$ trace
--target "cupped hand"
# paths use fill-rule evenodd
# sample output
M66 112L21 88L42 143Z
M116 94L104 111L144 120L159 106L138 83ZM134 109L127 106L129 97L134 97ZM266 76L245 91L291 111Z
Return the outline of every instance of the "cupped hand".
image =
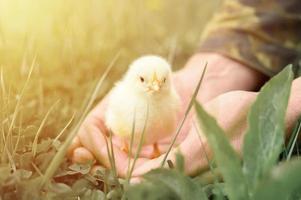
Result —
M246 92L237 92L225 94L218 97L211 101L208 101L219 95L234 90L255 90L264 82L265 78L262 74L235 61L221 55L213 53L199 53L192 57L183 69L173 74L173 81L182 101L181 109L178 115L178 120L182 119L193 92L204 68L205 63L208 63L207 71L197 98L200 102L205 103L205 108L217 118L226 121L221 121L221 126L225 128L234 124L238 121L244 119L238 119L240 115L229 114L239 105L242 107L236 111L246 110L254 98L254 94ZM77 135L70 146L68 153L73 162L82 163L91 160L96 160L98 164L111 168L110 164L106 142L109 141L106 128L104 124L104 115L108 99L106 96L89 114L83 123ZM187 173L192 173L198 169L206 166L205 162L202 162L203 156L197 156L198 152L195 145L199 146L199 143L190 143L194 141L199 141L193 125L193 115L191 114L186 121L180 133L175 146L180 145L173 149L168 159L174 160L174 152L178 149L182 152L185 158L185 162ZM154 150L151 145L143 147L135 166L134 175L138 176L151 169L158 167L169 145L171 137L159 142L159 150L163 155L154 159L149 159ZM113 147L118 175L124 178L127 174L129 158L132 162L133 158L119 148L120 138L113 137ZM220 105L226 106L222 109ZM200 167L199 163L203 163Z
M255 100L258 93L254 92L240 91L233 91L218 96L204 105L205 110L215 118L220 126L223 128L231 144L238 153L241 153L241 150L244 134L247 128L247 114L251 105ZM212 152L209 147L205 137L202 131L198 126L197 123L193 123L194 126L190 129L189 133L185 140L175 149L169 154L168 159L175 163L175 157L177 152L180 152L184 157L184 165L185 173L189 175L193 175L198 172L207 168L208 168L208 160L211 160L212 156ZM294 125L301 114L301 108L300 104L301 98L301 77L293 81L292 87L285 119L286 129L286 138L288 138ZM160 157L145 162L134 170L133 177L138 177L146 173L151 170L161 166L162 160L165 155L161 155Z

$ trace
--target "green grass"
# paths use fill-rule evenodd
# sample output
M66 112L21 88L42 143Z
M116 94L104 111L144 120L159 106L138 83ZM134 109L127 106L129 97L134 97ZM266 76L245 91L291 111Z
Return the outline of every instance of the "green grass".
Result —
M133 59L144 54L158 54L164 56L172 62L175 69L181 68L192 53L196 51L201 31L219 2L215 1L210 2L193 0L184 2L179 0L148 0L142 1L138 0L128 1L119 0L105 1L100 0L78 1L66 0L63 4L60 0L49 1L29 0L25 1L9 0L0 1L0 128L1 132L0 143L1 160L0 165L0 195L2 199L62 199L69 195L70 199L77 199L76 196L89 199L93 197L107 196L114 200L116 184L113 172L105 169L92 176L87 173L90 166L86 165L76 165L70 168L64 155L69 142L89 109L99 102L110 88L115 80L119 79ZM102 82L101 87L94 90L99 79L117 54L118 58L114 64L114 68Z
M3 0L0 4L0 159L0 199L122 199L138 199L147 194L149 199L161 198L168 199L206 199L213 196L223 200L225 195L231 199L252 198L265 199L272 198L276 188L289 194L299 189L299 176L295 176L300 167L299 161L291 161L292 152L297 146L296 138L301 124L297 124L285 153L286 163L275 167L280 148L279 144L283 143L279 130L275 141L268 149L262 149L258 144L256 165L252 166L252 158L242 167L224 138L219 137L219 147L223 147L229 159L225 161L226 156L218 156L218 150L215 149L217 166L221 162L226 163L219 171L211 166L213 178L206 175L195 178L188 177L183 174L183 158L178 154L177 163L169 163L173 170L159 169L145 175L146 183L132 187L127 184L132 171L129 167L128 180L121 180L116 177L114 154L110 139L107 144L113 171L103 168L90 175L91 163L82 165L69 163L65 155L66 149L90 109L100 101L113 84L125 71L133 59L144 54L157 54L167 58L173 65L174 69L182 68L186 61L197 49L200 34L219 2L195 0L184 1L180 0L141 0L126 1L120 0L104 1L100 0L78 1L68 0L63 3L59 0L48 1L30 0L25 1ZM203 121L209 132L216 133L210 136L215 137L222 132L210 117L199 109ZM281 113L285 107L286 95L280 95L279 106ZM266 122L255 122L250 116L250 123L253 127L260 126L265 127ZM261 151L272 151L269 157L261 157ZM280 113L275 119L280 125L284 115ZM268 110L267 102L263 101L257 104ZM300 198L300 193L294 192L290 199ZM216 171L220 172L226 182L222 182ZM246 147L245 154L251 156L250 148ZM249 142L255 142L250 135ZM134 166L135 162L128 164Z
M288 200L300 199L301 178L300 174L301 166L301 162L299 158L289 159L287 161L279 163L279 155L283 150L285 131L285 115L293 76L292 67L290 65L263 86L256 100L253 104L248 114L248 129L244 138L242 162L230 143L224 131L213 117L209 115L199 103L195 102L196 113L199 124L214 154L215 161L224 181L219 181L216 177L208 179L208 176L202 176L194 179L184 175L181 171L174 169L160 169L154 170L144 175L146 181L138 185L132 186L125 194L130 200L147 199L175 199L196 200L194 199L206 200L209 198L219 199L242 200L248 200L290 199ZM177 159L177 165L183 165L183 159ZM211 169L213 176L215 171ZM293 139L296 134L292 134ZM271 98L276 101L270 101Z

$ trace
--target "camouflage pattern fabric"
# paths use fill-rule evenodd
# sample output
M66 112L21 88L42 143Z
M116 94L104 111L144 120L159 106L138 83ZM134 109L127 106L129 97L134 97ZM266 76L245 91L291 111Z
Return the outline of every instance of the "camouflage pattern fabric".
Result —
M220 8L212 19L208 24L202 36L200 51L217 52L222 54L256 69L269 76L274 75L289 63L297 63L300 56L301 45L301 0L224 0Z

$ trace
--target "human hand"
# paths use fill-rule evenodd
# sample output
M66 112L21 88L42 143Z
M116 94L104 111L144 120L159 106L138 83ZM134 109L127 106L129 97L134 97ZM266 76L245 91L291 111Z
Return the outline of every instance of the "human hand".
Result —
M204 105L205 110L215 118L217 122L224 130L231 144L238 153L241 153L241 149L244 135L247 127L247 114L257 95L257 92L237 91L233 91L218 96ZM169 155L167 159L175 163L175 156L178 151L184 156L184 164L185 174L192 175L209 167L208 160L211 160L212 156L212 152L209 147L203 134L201 129L196 124L191 129L186 139L180 144L178 148L173 150ZM301 113L300 101L301 99L301 77L293 81L285 122L286 126L286 137L288 138L294 125ZM159 156L161 157L147 161L133 171L133 177L139 177L144 174L153 169L160 167L163 159L164 155Z
M205 102L220 94L233 90L253 90L259 86L264 80L264 76L253 70L239 63L221 55L212 53L199 53L192 57L185 67L181 70L173 74L173 78L175 86L182 100L182 105L178 118L181 119L191 98L193 92L203 70L206 61L208 63L207 71L197 98L201 102ZM106 129L104 125L104 114L107 102L107 98L105 98L97 107L92 110L85 120L80 129L78 134L69 149L69 154L74 162L85 162L88 160L96 160L106 167L110 167L109 158L107 154L106 139ZM124 176L127 170L128 158L129 160L128 154L120 150L118 143L118 140L114 140L114 149L117 171L120 176ZM181 143L190 131L192 126L192 118L190 114L183 127L179 136L177 143ZM171 139L169 139L159 142L159 146L160 152L164 153L168 147ZM142 151L142 156L147 157L152 154L153 149L150 147L145 147ZM147 163L148 159L140 157L135 166L137 169L142 163ZM148 162L155 162L155 159ZM160 157L156 159L160 161ZM185 140L192 137L187 137ZM147 166L148 164L142 165Z
M240 148L243 135L246 129L247 114L251 104L254 102L257 94L256 92L239 91L234 91L225 93L204 104L205 110L216 119L218 124L223 128L233 146L238 150ZM197 119L193 115L192 124L187 137L181 143L178 147L173 149L168 156L167 159L174 163L176 159L176 154L179 153L184 156L184 164L185 174L193 175L200 171L205 170L209 165L208 160L212 160L212 152L211 152L203 132L198 126ZM133 177L138 177L151 170L160 167L163 159L165 156L164 154L159 157L148 161L135 169L133 173Z

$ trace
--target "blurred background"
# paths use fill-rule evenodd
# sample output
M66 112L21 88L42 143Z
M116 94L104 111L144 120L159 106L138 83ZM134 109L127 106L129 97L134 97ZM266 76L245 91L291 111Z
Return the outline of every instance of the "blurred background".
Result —
M133 59L144 54L158 54L168 59L173 64L174 70L182 67L190 56L197 50L202 31L219 4L218 0L207 1L203 0L112 0L108 1L102 0L0 0L0 117L2 134L18 135L18 144L26 144L38 133L40 138L55 137L74 115L81 115L79 111L85 99L91 92L97 80L116 55L120 55L115 65L98 97L99 100L112 85L122 74ZM25 85L32 64L34 66L32 75ZM22 149L24 145L17 145ZM14 136L11 143L14 144Z

